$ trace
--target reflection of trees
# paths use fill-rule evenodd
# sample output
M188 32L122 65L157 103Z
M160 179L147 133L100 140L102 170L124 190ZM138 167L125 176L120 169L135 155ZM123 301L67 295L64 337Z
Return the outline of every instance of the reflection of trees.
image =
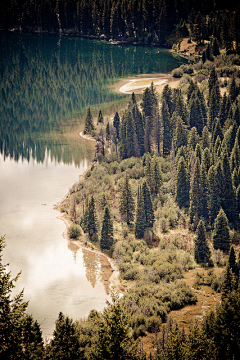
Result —
M112 272L109 263L104 256L99 255L95 253L87 251L88 250L83 250L83 258L86 276L88 281L90 282L93 288L94 288L98 280L99 280L103 283L106 293L109 294L110 292L110 285L109 281L108 281L110 277Z
M43 161L47 149L56 154L57 160L63 148L52 146L49 140L48 149L43 141L37 141L39 133L44 134L57 131L62 132L67 124L72 125L72 119L79 115L84 115L87 105L106 103L112 102L124 96L108 91L107 84L115 78L132 74L166 71L179 65L179 61L170 54L163 52L156 55L156 50L142 47L125 47L113 46L99 42L76 38L63 38L47 36L38 36L30 34L21 34L0 33L0 112L1 116L0 127L0 151L16 159L21 158L29 159L31 152L37 161ZM61 160L65 161L66 148Z
M87 279L91 284L94 289L95 286L98 278L99 272L99 256L94 253L87 251L83 250L83 259L85 270L86 277Z

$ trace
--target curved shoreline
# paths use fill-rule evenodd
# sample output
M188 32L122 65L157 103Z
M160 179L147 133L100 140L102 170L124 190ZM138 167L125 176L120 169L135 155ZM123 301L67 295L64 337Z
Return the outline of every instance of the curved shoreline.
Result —
M159 94L167 83L173 88L177 87L179 83L179 79L175 78L169 73L157 73L155 74L147 74L137 75L133 77L126 78L119 80L109 87L111 90L116 93L129 95L133 92L138 95L142 94L145 89L150 86L153 81L154 86Z

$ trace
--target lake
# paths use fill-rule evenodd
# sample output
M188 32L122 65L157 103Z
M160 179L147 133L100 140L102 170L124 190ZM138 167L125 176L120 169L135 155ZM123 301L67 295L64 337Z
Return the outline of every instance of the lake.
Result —
M90 105L95 116L101 108L106 119L114 109L120 109L128 100L129 96L113 93L109 87L117 79L138 74L168 72L183 63L183 59L175 57L164 49L135 46L118 46L99 41L64 37L0 32L0 39L0 190L0 235L6 234L6 246L3 256L4 262L8 263L13 276L22 271L16 287L17 293L24 287L24 299L29 301L28 311L40 323L44 338L52 335L59 311L75 319L86 317L91 309L102 310L109 295L109 285L103 275L105 271L111 272L106 261L100 256L78 248L70 244L63 236L66 226L53 206L67 194L69 189L86 169L94 155L93 145L79 138L77 132L82 128L87 105Z

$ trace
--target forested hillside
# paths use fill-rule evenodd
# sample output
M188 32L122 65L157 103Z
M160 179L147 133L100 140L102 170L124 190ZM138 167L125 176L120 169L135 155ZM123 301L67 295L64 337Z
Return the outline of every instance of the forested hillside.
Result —
M176 37L189 35L198 41L207 40L213 35L226 47L231 49L235 41L235 47L239 47L240 35L239 16L240 8L234 0L227 1L217 0L218 1L174 0L127 1L123 0L111 1L95 0L91 1L79 0L52 0L38 1L24 0L20 1L12 0L8 1L4 0L1 3L0 27L6 29L12 28L25 31L52 32L76 35L85 35L98 37L103 34L107 37L119 40L149 44L153 43L163 46L171 46ZM190 34L186 24L190 24Z

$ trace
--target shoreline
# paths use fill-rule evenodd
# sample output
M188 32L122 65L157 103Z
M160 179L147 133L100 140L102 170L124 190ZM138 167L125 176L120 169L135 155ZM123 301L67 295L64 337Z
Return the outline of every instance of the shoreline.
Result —
M171 73L156 73L154 74L145 74L137 75L133 77L124 78L117 81L112 85L111 84L110 88L114 93L130 95L134 92L137 95L142 95L144 90L151 85L152 81L158 93L161 93L164 87L167 83L171 88L176 88L181 80L178 78L174 78Z
M69 192L63 197L63 199L58 202L53 208L60 213L57 218L64 221L66 228L62 235L64 239L66 239L69 244L73 244L79 248L89 252L94 253L104 258L108 265L111 270L110 276L105 278L104 280L109 282L109 286L110 290L114 288L119 292L123 294L127 291L122 284L119 278L119 272L118 267L114 261L115 260L109 257L109 256L98 249L92 248L87 245L85 245L79 240L74 240L69 238L67 231L72 222L69 218L65 216L65 214L60 211L60 207L64 200L68 198ZM80 131L78 136L88 141L95 141L95 139L89 137L82 134L82 131ZM86 169L79 177L79 181L84 178L84 176L90 168L90 163ZM95 245L88 241L87 240L87 244L90 243L92 247Z

